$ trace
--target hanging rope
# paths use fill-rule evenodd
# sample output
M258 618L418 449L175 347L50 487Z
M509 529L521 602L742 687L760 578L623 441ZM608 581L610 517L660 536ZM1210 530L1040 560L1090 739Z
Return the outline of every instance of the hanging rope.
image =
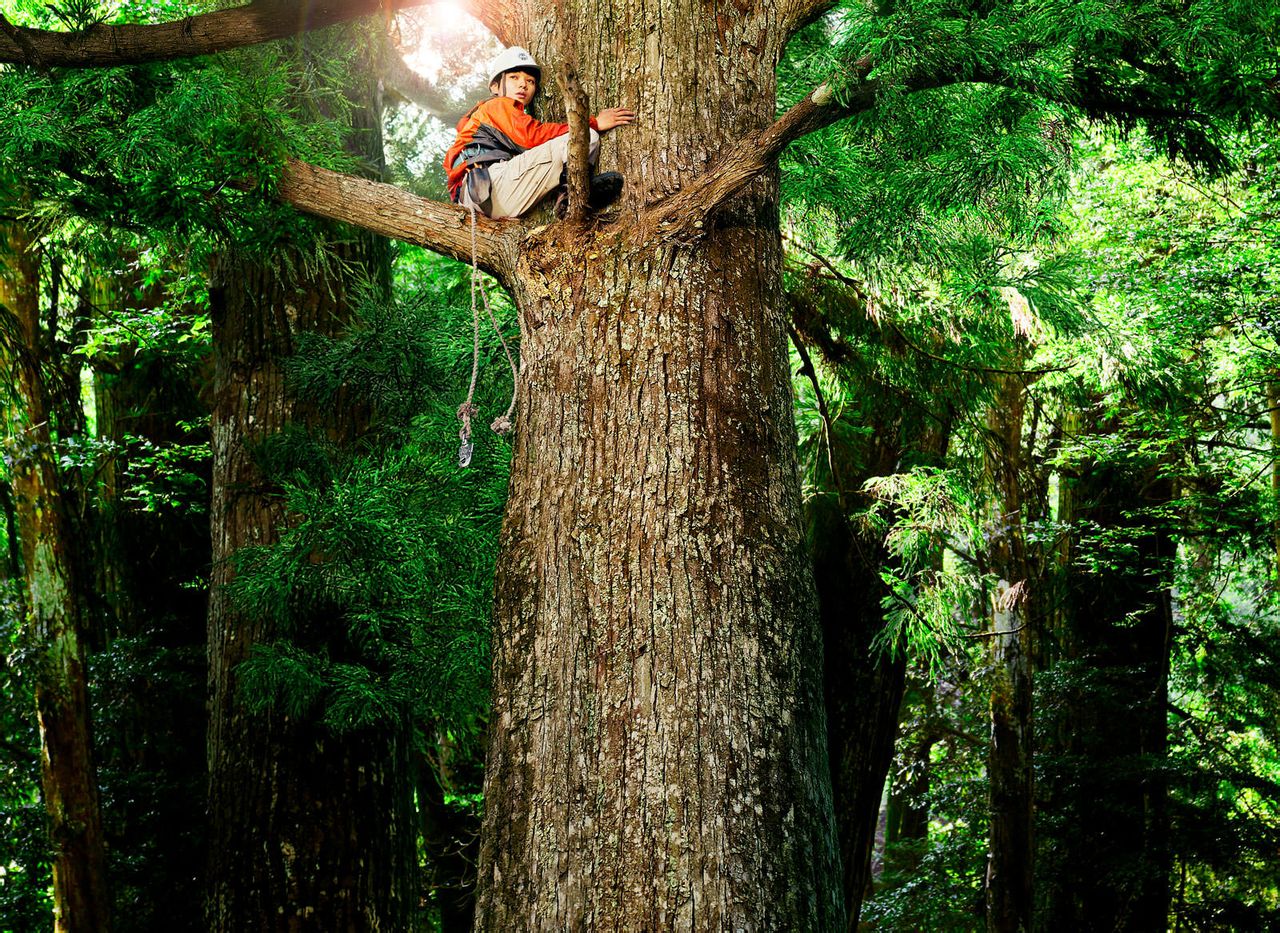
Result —
M489 427L498 434L504 435L513 429L512 419L517 397L518 368L509 345L502 332L495 314L491 306L478 269L476 237L476 208L470 207L471 256L471 306L473 321L473 356L471 376L466 400L457 408L457 416L461 422L458 462L460 469L469 466L474 449L471 420L479 412L473 402L479 372L480 326L479 307L482 303L492 326L502 345L510 367L513 381L512 396L506 412L494 420Z

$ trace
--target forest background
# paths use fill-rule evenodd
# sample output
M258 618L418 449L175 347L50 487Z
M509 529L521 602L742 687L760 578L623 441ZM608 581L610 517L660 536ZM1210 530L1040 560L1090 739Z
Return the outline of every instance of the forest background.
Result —
M1276 595L1280 576L1280 157L1275 142L1280 9L1265 3L1007 5L917 2L832 6L794 35L777 65L778 115L828 81L838 95L983 42L1014 19L1071 33L1068 62L1028 63L1021 82L976 80L910 93L886 80L873 107L794 141L779 158L785 301L806 537L818 590L829 766L849 925L881 930L1250 930L1280 924L1280 654ZM0 477L0 930L80 929L317 929L469 929L473 922L489 718L492 605L512 441L479 425L506 410L522 333L513 302L488 277L478 307L468 264L297 213L281 185L289 158L381 180L444 201L439 158L497 40L440 3L213 56L110 68L51 67L35 52L0 69L0 346L5 444ZM168 22L210 8L179 3L3 2L3 24L81 32L104 22ZM63 775L47 766L59 716L81 719L92 753ZM475 457L459 469L457 410L471 378L477 340ZM282 838L289 844L242 877L241 867ZM550 68L542 107L564 113ZM245 780L271 763L265 788Z

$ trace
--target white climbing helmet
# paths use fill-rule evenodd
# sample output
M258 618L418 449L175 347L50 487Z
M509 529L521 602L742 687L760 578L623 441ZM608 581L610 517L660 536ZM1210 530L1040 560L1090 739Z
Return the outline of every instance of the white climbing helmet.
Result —
M490 84L499 79L505 72L513 70L524 70L533 72L541 84L541 69L530 53L521 47L511 47L504 50L492 60L489 66Z

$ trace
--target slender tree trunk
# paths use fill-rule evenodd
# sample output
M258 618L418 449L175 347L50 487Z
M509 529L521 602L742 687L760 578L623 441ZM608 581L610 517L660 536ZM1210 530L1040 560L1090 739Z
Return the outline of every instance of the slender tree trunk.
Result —
M1269 411L1272 456L1273 460L1271 475L1273 496L1276 508L1280 511L1280 382L1273 379L1267 382L1267 400ZM1274 568L1277 580L1280 581L1280 518L1276 519L1274 538L1275 561Z
M856 929L861 904L870 884L871 855L886 777L892 761L899 713L905 685L906 654L903 648L889 655L872 649L872 641L884 628L883 586L878 573L887 556L880 542L857 536L833 502L820 500L810 507L816 578L820 602L825 666L825 695L835 811L844 876L843 881L849 929Z
M992 607L991 733L988 760L991 820L987 878L987 927L993 933L1024 933L1031 929L1033 872L1032 661L1028 579L1022 518L1022 425L1025 406L1025 388L1018 377L1006 376L1002 380L987 419L991 446L987 467L995 494L990 541L990 563L997 580Z
M3 514L6 546L5 552L6 558L5 579L17 581L24 579L24 571L21 553L21 543L18 531L18 522L16 504L14 499L12 482L0 480L0 510Z
M928 811L922 802L928 791L932 749L936 743L936 737L926 726L926 731L899 752L900 769L889 791L886 827L886 845L891 846L903 843L918 843L927 839ZM918 852L894 856L891 866L900 876L910 876L919 863Z
M438 767L420 753L416 756L416 770L418 777L418 808L421 819L423 842L428 857L431 882L439 908L441 933L468 933L474 927L475 905L475 858L478 845L478 822L445 802L445 781Z
M255 460L256 445L291 425L301 425L340 444L353 441L366 419L347 405L323 412L294 401L285 383L284 366L300 331L337 332L350 320L354 291L365 284L389 292L389 257L385 241L362 233L341 251L342 271L326 276L287 272L307 267L300 257L279 255L260 261L224 255L218 263L210 292L216 363L212 439L214 461L211 516L214 567L209 612L210 695L209 768L210 839L206 920L210 931L287 931L410 930L419 894L407 729L373 730L337 735L321 724L290 716L280 710L251 714L238 690L236 668L254 648L283 636L274 619L246 613L233 604L226 588L234 573L232 558L243 546L272 544L289 524L283 503ZM376 107L359 106L354 137L374 165L382 164ZM318 639L341 620L317 617L298 621L297 631Z
M16 387L27 421L8 445L26 578L31 641L35 660L35 690L42 749L42 788L53 849L53 886L56 932L99 933L108 927L103 840L91 741L86 676L85 632L65 497L53 450L50 396L36 353L41 345L38 290L39 268L31 237L21 225L11 222L0 225L6 261L0 277L0 303L16 324Z

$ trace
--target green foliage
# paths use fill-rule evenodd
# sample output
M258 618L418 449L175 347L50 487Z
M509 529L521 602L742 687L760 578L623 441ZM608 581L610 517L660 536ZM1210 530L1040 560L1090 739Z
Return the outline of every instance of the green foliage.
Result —
M830 20L831 59L849 64L866 54L874 67L870 77L893 87L911 78L958 80L1001 87L1056 103L1085 119L1129 131L1142 124L1164 155L1221 171L1231 164L1226 150L1231 133L1278 116L1277 103L1268 83L1274 74L1280 21L1273 6L1238 0L1203 0L1179 5L1157 0L1122 2L1000 2L958 3L953 0L893 0L873 5L843 4ZM853 75L837 73L837 87L850 85Z
M915 661L909 671L899 730L899 756L890 775L889 817L882 857L882 872L872 897L865 902L860 919L872 929L903 932L921 930L976 931L984 929L984 891L988 844L988 785L984 771L985 744L980 737L985 727L987 698L981 681L970 676L980 663L981 652L971 641L966 649L950 654L946 672L938 674ZM918 808L928 816L919 834L896 825L895 814L907 808Z
M985 829L960 825L951 827L936 840L912 840L894 844L886 854L890 861L904 862L903 869L888 868L881 878L885 891L869 900L863 910L862 919L871 929L886 931L936 931L940 933L974 933L985 928L983 917L982 877L985 870L986 848ZM972 805L981 806L980 799L973 799Z
M51 868L46 816L40 796L39 741L36 732L34 692L29 678L22 673L29 669L20 624L22 610L15 581L1 580L0 585L0 696L5 699L0 705L0 929L10 933L30 933L47 928L52 907L48 878Z
M164 237L200 265L210 249L229 243L260 250L276 242L314 243L316 226L269 196L286 156L349 171L359 167L342 143L350 125L351 45L310 36L300 40L312 54L294 55L286 44L227 53L211 58L114 69L68 69L45 71L13 66L0 69L0 155L9 171L36 195L36 214L53 227L69 224L75 217ZM144 5L133 13L156 14Z
M441 721L466 729L481 713L487 688L489 603L497 532L506 488L506 446L480 437L472 467L464 471L456 466L457 426L453 410L465 390L470 351L459 345L470 329L446 283L459 280L442 262L432 264L442 280L410 301L393 304L366 302L351 329L335 338L312 335L303 342L290 370L295 391L315 405L368 405L375 413L372 426L356 450L334 450L323 442L295 433L273 438L259 453L259 461L281 486L287 507L298 518L275 545L241 553L232 592L241 611L274 619L289 640L260 649L239 669L246 696L257 705L277 704L294 715L316 717L335 730ZM506 366L486 366L478 400L484 409L499 411ZM492 363L501 351L491 340L484 352Z
M874 502L863 519L881 527L891 562L880 570L889 593L884 599L885 627L877 637L876 648L888 651L892 645L905 645L932 670L941 670L944 654L962 651L962 623L972 615L973 591L978 581L946 563L945 551L963 541L976 541L982 533L975 520L978 505L971 500L970 488L956 473L921 466L910 472L870 478L863 486Z

